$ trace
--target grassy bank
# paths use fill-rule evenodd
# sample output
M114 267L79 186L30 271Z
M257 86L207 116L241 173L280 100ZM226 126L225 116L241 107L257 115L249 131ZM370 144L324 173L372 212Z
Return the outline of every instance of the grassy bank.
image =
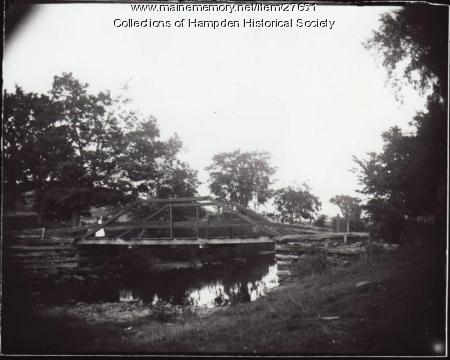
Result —
M16 316L15 323L3 336L4 351L12 352L45 353L208 353L265 354L436 354L433 349L444 339L443 329L445 317L444 296L444 271L445 257L442 251L430 248L402 251L393 254L373 254L342 269L331 268L322 262L306 271L299 269L298 277L276 289L267 296L252 302L208 312L197 312L165 308L149 309L143 305L109 304L82 308L83 304L71 304L61 307L49 308L34 306L31 311L23 309L7 316Z

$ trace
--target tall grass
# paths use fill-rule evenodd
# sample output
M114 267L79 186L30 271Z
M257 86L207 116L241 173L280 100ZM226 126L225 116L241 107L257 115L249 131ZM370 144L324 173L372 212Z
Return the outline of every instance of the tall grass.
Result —
M312 254L302 258L292 265L292 273L294 276L301 277L324 274L332 269L332 265L327 258L325 253L319 253L315 254Z

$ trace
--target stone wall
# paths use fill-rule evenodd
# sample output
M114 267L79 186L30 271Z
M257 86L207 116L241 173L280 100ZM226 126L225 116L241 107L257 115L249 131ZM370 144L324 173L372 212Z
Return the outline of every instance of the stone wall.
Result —
M120 266L117 249L84 249L74 246L72 238L55 237L42 239L38 236L27 235L23 236L18 235L10 236L6 235L3 247L4 256L3 256L5 276L6 281L16 281L36 284L42 281L56 283L77 281L94 280L107 277L120 277Z

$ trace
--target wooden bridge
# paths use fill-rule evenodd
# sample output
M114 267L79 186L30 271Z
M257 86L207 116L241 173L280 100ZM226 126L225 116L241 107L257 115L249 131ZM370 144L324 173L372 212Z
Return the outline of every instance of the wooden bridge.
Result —
M201 245L252 244L273 243L273 237L282 235L298 233L315 233L323 231L329 231L329 229L302 225L293 225L276 223L252 210L233 202L219 200L211 197L192 197L188 198L177 198L138 200L111 215L101 223L87 228L84 233L77 237L75 241L76 245L122 245L126 246L141 245L147 246L176 245Z
M148 252L128 251L135 247L151 247L152 256L156 256L167 249L183 256L196 256L209 252L195 249L204 247L221 248L216 250L226 257L236 251L250 255L275 251L282 262L304 253L323 251L327 254L358 255L365 249L344 246L348 237L364 240L368 238L368 233L333 233L330 229L298 224L283 224L275 222L239 204L205 197L182 198L139 200L109 215L102 223L87 226L50 229L41 228L9 232L2 248L11 273L20 274L32 281L67 281L61 279L79 279L88 276L103 276L107 273L116 274L120 254L130 256L146 256ZM189 246L189 251L185 252L183 246ZM337 249L335 243L342 247Z

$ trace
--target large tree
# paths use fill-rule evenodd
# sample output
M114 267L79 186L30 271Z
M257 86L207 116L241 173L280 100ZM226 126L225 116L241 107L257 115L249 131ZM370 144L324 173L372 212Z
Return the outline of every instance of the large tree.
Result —
M403 134L399 128L393 127L383 134L384 147L381 153L369 153L367 159L354 158L358 166L359 177L363 193L370 196L366 208L379 229L383 229L384 233L393 234L392 238L398 235L407 223L407 219L432 215L438 223L445 221L446 203L447 125L447 38L448 12L440 6L424 5L409 5L404 8L382 15L380 27L366 44L367 48L373 49L381 58L388 72L388 78L394 86L397 92L405 85L412 85L423 93L429 93L426 111L417 113L411 124L417 129L415 134Z
M212 164L205 169L209 171L210 179L210 189L212 193L222 199L234 201L246 206L252 201L260 204L264 203L270 198L271 194L270 188L272 175L275 173L275 169L270 165L270 155L266 152L259 152L255 151L249 152L241 152L239 149L234 151L216 154L212 160Z
M300 186L290 186L279 189L275 191L274 201L277 211L281 217L282 221L287 221L291 223L300 222L301 219L310 220L314 219L315 215L321 208L321 203L317 196L313 195L310 188L307 184L303 184Z
M48 94L25 93L18 86L13 94L5 91L4 114L4 162L5 168L4 187L10 195L5 204L10 210L25 191L34 190L36 197L35 207L37 211L52 218L65 219L71 215L76 223L80 211L92 205L119 204L138 197L194 195L198 183L195 172L177 158L182 145L177 135L165 141L161 139L156 119L143 117L130 110L126 99L114 98L108 92L90 93L88 85L74 78L72 74L65 73L60 76L55 76L52 87Z
M388 73L388 78L399 91L402 85L411 84L418 89L424 90L429 87L433 87L433 94L443 100L447 99L447 74L448 70L447 51L448 36L447 32L448 22L448 10L446 6L421 4L410 4L400 9L387 12L381 16L379 29L373 32L373 36L365 43L366 48L376 50L376 55L381 57L382 62Z
M360 208L361 200L359 198L346 195L337 195L330 199L330 203L334 204L341 210L342 216L346 219L359 219L361 215L361 206Z
M349 233L350 229L355 230L360 230L362 222L361 219L361 199L354 197L346 195L337 195L330 199L330 202L338 207L346 223L346 229ZM337 218L333 218L333 222L338 222L340 217L335 217Z
M63 164L57 165L63 160L71 159L72 151L71 145L67 141L67 135L65 129L53 125L58 120L58 112L54 103L48 95L41 95L34 93L25 93L20 87L16 87L15 92L11 93L4 91L3 154L3 167L4 205L6 210L13 210L17 202L22 200L22 195L28 191L44 187L48 181L53 181L57 178Z

